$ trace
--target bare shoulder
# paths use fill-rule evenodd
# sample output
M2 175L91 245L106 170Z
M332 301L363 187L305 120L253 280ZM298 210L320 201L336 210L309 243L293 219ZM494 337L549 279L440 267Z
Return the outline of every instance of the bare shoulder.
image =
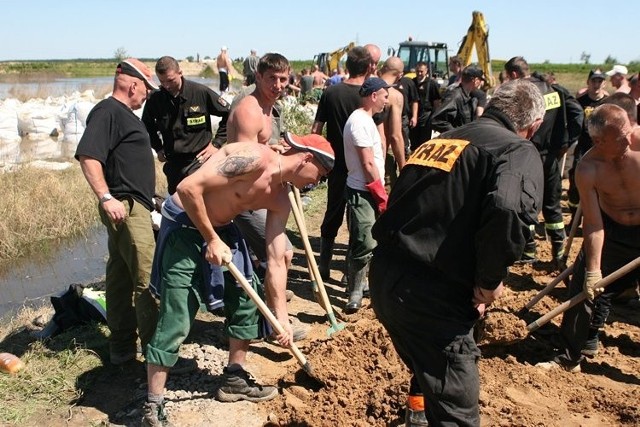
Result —
M403 106L404 102L403 96L401 92L398 89L394 88L390 88L389 91L390 98L393 104Z
M228 125L229 133L229 137L232 141L243 140L254 140L258 142L257 136L264 126L262 110L254 96L248 95L238 102L230 114Z
M249 114L260 115L262 114L262 110L256 98L253 94L249 94L241 99L238 103L234 108L233 113L243 115Z
M591 150L586 153L578 163L576 167L576 179L580 179L584 181L590 179L594 179L598 168L598 164L603 161L597 156L593 150Z

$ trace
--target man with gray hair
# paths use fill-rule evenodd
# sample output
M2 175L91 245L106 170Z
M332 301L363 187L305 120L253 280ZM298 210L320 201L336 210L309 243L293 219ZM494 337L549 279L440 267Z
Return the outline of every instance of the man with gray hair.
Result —
M544 100L535 85L526 80L505 82L495 93L482 116L475 121L445 133L421 145L408 160L390 194L387 210L376 221L371 232L378 243L371 261L369 278L372 307L389 334L399 355L413 374L406 413L406 425L479 425L479 377L477 364L480 353L473 336L473 327L488 305L501 295L508 267L521 257L526 241L525 229L536 223L542 200L543 172L540 157L534 145L528 140L540 126L545 110ZM442 384L447 384L447 392L442 394Z
M539 367L547 369L560 367L570 372L580 372L584 356L593 357L598 353L599 337L610 312L613 299L627 290L635 287L640 276L640 269L636 269L612 283L605 289L599 288L598 283L603 277L609 275L640 256L640 183L637 178L640 174L640 142L637 138L637 128L630 122L628 112L616 105L606 103L596 108L589 117L588 130L594 145L584 156L576 167L576 180L583 212L583 246L574 265L574 273L569 288L569 298L584 292L588 299L566 311L563 317L560 330L566 349L550 362L538 363Z

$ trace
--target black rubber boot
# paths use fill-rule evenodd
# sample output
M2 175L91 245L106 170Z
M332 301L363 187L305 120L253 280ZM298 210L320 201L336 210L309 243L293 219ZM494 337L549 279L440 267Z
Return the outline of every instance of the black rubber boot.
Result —
M598 354L599 346L599 329L591 327L589 330L588 336L581 351L582 355L592 358Z
M350 293L348 302L345 308L345 313L350 314L357 312L361 308L364 290L367 283L367 277L368 266L366 265L357 270L350 265L348 273L348 278Z
M332 258L333 248L335 239L331 238L321 238L320 253L320 257L319 261L318 268L320 275L323 280L329 280L330 276L330 265Z
M566 261L568 254L565 254L565 240L564 239L560 240L554 241L551 242L552 248L552 262L556 270L563 271L566 267Z

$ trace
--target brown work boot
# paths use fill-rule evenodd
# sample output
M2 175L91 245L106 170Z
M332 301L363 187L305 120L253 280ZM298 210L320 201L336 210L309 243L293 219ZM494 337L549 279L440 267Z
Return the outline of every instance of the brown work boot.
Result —
M256 383L254 378L246 371L241 367L230 372L227 366L223 371L224 380L222 386L217 390L216 395L217 400L224 402L234 402L244 400L255 402L267 401L275 398L278 394L277 388L272 386L263 386Z

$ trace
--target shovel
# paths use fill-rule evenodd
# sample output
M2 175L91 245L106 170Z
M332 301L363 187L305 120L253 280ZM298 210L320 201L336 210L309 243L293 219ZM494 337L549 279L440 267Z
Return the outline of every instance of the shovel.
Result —
M586 297L585 293L581 292L562 304L558 306L545 315L526 326L529 332L533 332L545 324L558 315L565 312L565 311L583 301ZM640 256L602 279L596 284L596 289L602 288L606 287L620 278L634 270L640 266Z
M330 336L334 333L339 331L345 328L345 324L337 322L332 306L330 302L316 263L315 257L311 248L305 223L304 218L299 205L294 194L291 184L288 191L289 199L296 223L299 229L304 246L305 252L307 258L310 275L314 289L318 289L321 299L321 305L325 309L329 321L331 325L326 333Z
M573 273L574 265L568 267L536 295L524 306L523 313L530 309L539 301L553 289L563 280Z
M326 311L325 303L320 294L318 286L318 281L323 279L316 279L312 269L311 264L307 256L307 267L309 275L311 281L315 299L322 307ZM295 197L296 203L298 207L298 211L300 214L300 219L303 227L308 236L305 217L304 213L299 189L295 186L291 186L293 190ZM346 320L340 317L339 312L332 304L330 308L337 313L336 316L342 320ZM321 286L325 285L322 281Z
M578 204L575 214L574 213L571 229L565 246L563 258L563 262L566 262L568 259L570 250L579 225L581 221L582 211L581 206L582 205Z
M252 287L245 277L231 261L230 259L226 259L222 262L228 269L243 289L257 306L259 310L278 334L284 334L285 330L268 307ZM316 378L310 365L306 358L292 340L289 345L289 349L306 373L311 377Z

